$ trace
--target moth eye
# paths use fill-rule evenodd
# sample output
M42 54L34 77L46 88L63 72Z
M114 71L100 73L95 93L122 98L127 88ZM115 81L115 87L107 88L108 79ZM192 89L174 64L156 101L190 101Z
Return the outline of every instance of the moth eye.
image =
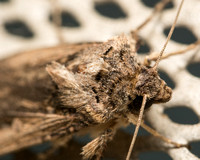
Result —
M200 146L200 141L197 141L189 143L189 146L191 146L190 152L191 152L199 158L200 158L200 154L199 150Z
M31 30L23 21L19 20L14 20L12 21L8 21L4 23L4 27L7 32L14 35L25 38L31 38L35 35L34 34Z
M174 30L173 34L172 35L171 40L173 40L180 43L185 44L190 44L195 42L196 40L197 42L197 37L187 28L183 26L177 26ZM165 36L167 37L168 34L170 30L171 26L169 26L165 28L163 32L164 32Z
M153 8L154 8L157 3L161 1L162 0L142 0L142 3L148 7ZM174 7L174 6L173 2L170 1L165 7L164 9L170 9Z
M167 153L160 151L156 151L150 152L152 151L148 151L146 152L142 152L139 154L139 158L137 159L142 160L152 159L156 160L160 159L167 160L172 160L172 159Z
M199 73L200 69L200 63L198 62L196 63L192 63L187 66L187 70L190 71L188 72L195 76L200 78L200 71Z
M75 16L72 16L74 15L70 13L65 11L62 11L61 14L61 26L66 27L80 27L81 25L77 19L76 20ZM50 13L49 19L52 23L53 20L52 13L51 15Z
M181 124L195 124L199 123L199 120L197 116L194 112L194 111L189 108L185 106L174 106L170 108L166 108L164 111L165 115L166 113L170 119L174 122Z
M105 2L95 2L94 7L97 12L106 17L114 19L125 18L128 16L126 14L118 4L114 2L107 2L103 1Z
M166 82L167 86L168 86L173 89L175 88L175 84L173 80L164 72L159 70L158 72L160 76L160 78L164 80Z

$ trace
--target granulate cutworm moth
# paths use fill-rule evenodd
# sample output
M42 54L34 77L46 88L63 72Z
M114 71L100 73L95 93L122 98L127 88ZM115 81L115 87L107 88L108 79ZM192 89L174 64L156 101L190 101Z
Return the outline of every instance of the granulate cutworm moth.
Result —
M132 124L131 116L139 117L137 127L139 127L142 117L143 110L147 110L152 104L166 102L170 100L172 91L160 77L157 71L157 66L161 58L164 50L171 35L169 34L166 44L157 59L155 64L152 68L147 61L143 64L138 62L137 57L137 30L131 34L127 36L123 34L101 43L92 43L64 45L47 49L33 51L20 54L0 61L0 114L1 118L0 143L0 154L3 154L48 141L54 141L62 137L67 137L69 140L74 133L91 131L96 132L97 137L85 146L82 151L83 159L100 159L107 142L111 140L118 128L131 122ZM131 151L127 157L129 159ZM172 28L172 33L175 25Z

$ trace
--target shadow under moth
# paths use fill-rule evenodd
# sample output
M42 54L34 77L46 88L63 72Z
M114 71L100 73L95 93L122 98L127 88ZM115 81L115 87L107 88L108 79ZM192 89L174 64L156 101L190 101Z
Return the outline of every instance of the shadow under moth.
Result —
M41 49L16 55L0 61L0 128L0 155L8 153L48 141L54 141L64 137L69 139L76 133L84 133L91 132L97 137L83 147L82 153L83 159L100 159L103 151L106 145L113 137L117 129L132 122L131 117L139 117L138 128L141 122L142 107L146 110L153 104L166 102L170 100L172 91L159 76L157 70L157 66L161 58L162 54L159 55L153 68L148 64L139 63L137 59L137 39L131 34L127 36L122 34L105 42L63 45L46 49ZM129 154L126 159L131 159Z

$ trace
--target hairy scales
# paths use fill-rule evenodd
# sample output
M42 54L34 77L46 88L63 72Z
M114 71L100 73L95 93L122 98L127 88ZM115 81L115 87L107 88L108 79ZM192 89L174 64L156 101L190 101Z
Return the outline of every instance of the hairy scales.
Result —
M99 116L96 120L101 122L105 122L109 120L119 113L122 115L129 111L131 103L133 109L139 105L134 105L133 101L137 96L141 96L145 94L149 94L149 99L147 103L147 107L154 103L158 103L168 101L171 96L171 90L166 86L165 82L160 79L157 72L152 69L142 65L138 63L136 59L136 55L130 47L130 42L124 34L100 45L102 46L97 47L96 45L94 49L90 48L84 50L81 56L74 59L70 64L66 65L66 68L70 71L71 69L71 77L73 77L82 92L80 93L68 90L69 95L64 95L61 102L68 104L70 103L77 104L77 100L76 96L79 94L78 100L79 100L84 104L79 104L78 110L87 110L87 105L90 104L89 109L91 116ZM74 72L73 68L77 68L77 72ZM74 95L74 97L70 96Z
M23 125L17 129L21 132L17 132L11 128L13 142L0 139L0 154L9 152L46 141L53 140L61 136L68 136L85 128L105 124L104 129L98 132L107 135L107 139L98 138L96 140L102 140L101 144L112 139L111 135L113 136L115 131L120 125L120 121L128 121L126 114L131 113L137 115L141 105L143 95L148 95L146 106L147 109L154 103L159 103L168 101L171 96L171 89L167 87L164 81L160 79L157 71L138 63L134 46L136 42L125 35L121 35L110 40L104 43L82 44L75 46L66 46L60 47L61 51L54 47L49 54L39 51L32 53L18 55L8 59L2 60L0 64L0 73L1 77L0 82L1 89L0 94L0 101L1 107L0 114L3 118L1 120L4 124L8 122L11 124L17 117ZM107 132L110 123L113 124L112 134ZM104 148L100 147L96 154L100 155ZM92 148L93 142L90 142L86 148ZM91 153L83 149L82 155ZM26 125L33 126L26 131ZM18 64L11 63L18 60ZM92 154L83 157L92 157ZM33 137L37 136L37 142ZM29 143L24 142L29 141Z

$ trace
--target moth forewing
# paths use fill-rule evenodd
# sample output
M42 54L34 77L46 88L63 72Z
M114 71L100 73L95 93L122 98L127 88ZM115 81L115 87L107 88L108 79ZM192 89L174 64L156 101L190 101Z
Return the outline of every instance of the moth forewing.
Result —
M106 102L107 95L101 85L96 82L103 78L102 82L107 81L106 85L110 86L108 78L111 76L115 81L115 71L108 76L111 65L125 65L121 62L118 64L112 58L113 55L118 54L130 49L124 46L130 46L126 37L123 35L104 43L85 44L84 47L78 47L84 45L71 45L65 46L70 52L58 52L60 48L50 50L50 53L55 52L61 53L53 57L47 57L47 50L42 55L39 49L39 51L20 54L1 61L0 65L3 69L0 73L2 77L0 81L1 88L0 101L1 107L0 114L2 117L2 125L11 124L13 120L20 119L21 126L16 129L9 128L10 135L8 138L0 140L1 145L0 152L2 154L8 153L19 149L51 140L54 140L60 136L73 134L81 129L92 125L96 125L104 123L109 123L116 118L115 111L117 109L110 107L110 113L101 102ZM96 69L90 69L95 60L99 61L99 67ZM131 65L127 64L130 67L124 70L130 72ZM124 54L114 57L118 59ZM114 103L122 104L121 100ZM71 47L75 47L77 49L70 50ZM109 62L101 62L105 59ZM52 63L50 63L54 60L58 61ZM131 61L135 61L134 57ZM105 90L108 91L108 86Z

